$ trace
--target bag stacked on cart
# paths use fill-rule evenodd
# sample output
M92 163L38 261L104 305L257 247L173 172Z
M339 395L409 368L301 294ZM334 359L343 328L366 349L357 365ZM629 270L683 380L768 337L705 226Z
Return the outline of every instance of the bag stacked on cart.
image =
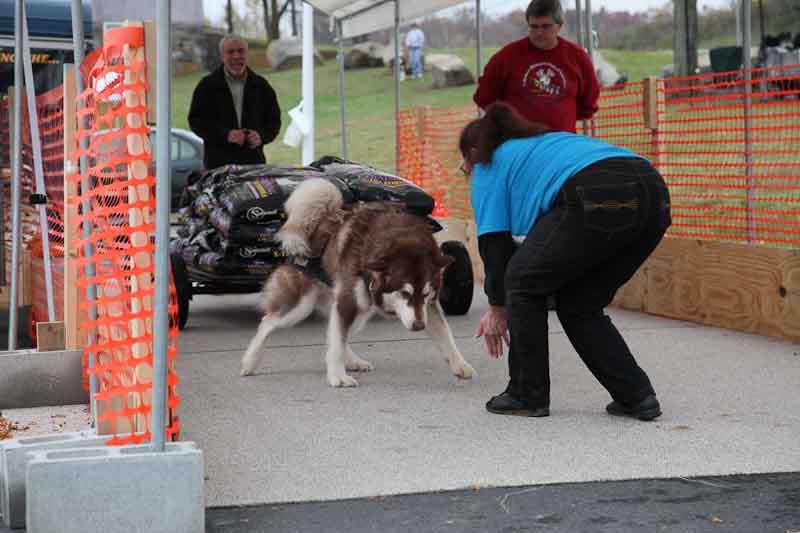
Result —
M274 237L286 218L284 205L289 196L302 181L313 177L325 179L334 184L342 193L345 205L351 205L357 202L382 202L397 206L419 215L429 215L433 209L433 199L417 186L401 178L381 172L371 167L327 156L306 167L266 165L225 165L193 177L184 192L180 204L180 225L177 238L172 240L171 253L182 257L186 265L214 274L267 274L285 261L285 255Z

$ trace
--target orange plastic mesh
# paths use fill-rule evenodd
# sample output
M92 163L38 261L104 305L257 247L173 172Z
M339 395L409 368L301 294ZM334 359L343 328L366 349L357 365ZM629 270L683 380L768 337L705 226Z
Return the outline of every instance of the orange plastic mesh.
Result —
M63 90L60 86L36 97L37 112L42 152L43 177L47 199L46 207L54 294L54 320L63 320L63 283L64 273L63 262L64 242L63 219L64 194L63 187L63 162L64 156L63 133ZM45 267L38 210L29 203L30 194L36 192L32 142L28 110L23 94L22 108L22 140L20 208L21 243L32 252L31 277L31 335L35 339L35 322L48 320ZM12 245L12 217L10 189L11 174L10 151L10 118L8 100L4 100L0 112L0 170L6 178L3 182L4 218L5 260L7 269L10 269Z
M628 83L605 88L601 91L600 108L592 124L578 130L632 150L650 159L662 174L670 187L674 222L668 234L677 236L796 247L800 242L800 104L800 65L751 69L750 98L745 97L745 70L669 79L660 83L657 93L658 129L646 128L644 114L644 82ZM456 170L460 161L457 146L459 132L475 114L472 105L441 108L404 109L400 113L400 174L431 192L441 203L439 207L455 218L471 219L468 187Z
M433 216L439 218L469 219L472 215L469 199L469 182L460 171L461 157L458 148L458 139L462 128L470 120L477 118L477 108L473 105L464 105L442 108L425 107L401 110L398 118L399 128L399 150L398 173L424 189L437 201Z
M92 229L90 238L78 240L80 274L79 283L82 293L90 283L98 289L95 302L82 301L81 305L87 312L91 305L96 311L96 318L82 325L89 331L90 343L85 353L95 355L95 365L91 371L97 378L100 390L96 395L98 429L115 434L108 444L136 443L150 440L150 427L154 294L155 184L149 128L146 122L146 66L144 56L144 33L141 27L122 27L106 32L102 52L87 58L81 70L86 76L86 89L79 97L77 138L88 141L88 148L71 147L73 162L86 155L87 167L84 175L76 173L67 178L77 183L80 193L74 200L79 210L75 231L82 237L82 223L87 220ZM177 354L177 307L174 286L170 283L170 339L168 351L168 425L165 429L168 440L178 438L179 426L175 411L180 401L175 388L179 381L173 365ZM94 265L95 275L88 279L84 269L87 264ZM84 246L87 242L95 249L91 258L84 255ZM88 201L89 211L84 211L80 203ZM83 179L90 185L81 189Z

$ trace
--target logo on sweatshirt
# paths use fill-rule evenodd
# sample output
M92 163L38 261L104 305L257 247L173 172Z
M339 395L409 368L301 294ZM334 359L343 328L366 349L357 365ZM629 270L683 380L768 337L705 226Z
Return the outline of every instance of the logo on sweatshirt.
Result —
M533 96L541 96L555 98L560 98L566 89L566 78L562 70L551 63L538 63L530 66L523 77L523 87Z

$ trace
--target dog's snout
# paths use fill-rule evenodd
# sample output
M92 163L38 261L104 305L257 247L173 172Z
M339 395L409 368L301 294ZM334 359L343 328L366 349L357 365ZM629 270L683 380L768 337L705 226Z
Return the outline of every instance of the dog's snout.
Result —
M412 325L411 331L420 331L424 330L426 326L424 321L420 320L415 320Z

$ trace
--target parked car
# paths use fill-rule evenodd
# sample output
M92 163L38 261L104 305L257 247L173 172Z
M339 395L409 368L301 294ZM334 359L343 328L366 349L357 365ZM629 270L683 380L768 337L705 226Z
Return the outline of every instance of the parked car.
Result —
M203 140L192 132L178 128L172 128L171 141L171 201L172 209L175 210L183 190L187 184L187 177L194 171L201 171L203 167ZM154 126L150 133L153 150L153 159L155 162L156 130Z

